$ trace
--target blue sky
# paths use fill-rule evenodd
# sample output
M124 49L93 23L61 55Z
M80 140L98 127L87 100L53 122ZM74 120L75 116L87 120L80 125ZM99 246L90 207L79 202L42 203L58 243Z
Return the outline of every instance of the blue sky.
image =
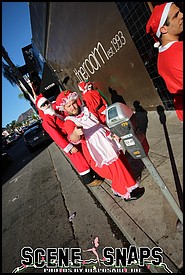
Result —
M2 44L9 55L11 59L16 66L21 66L25 64L21 49L27 45L31 44L31 40L32 36L31 31L30 17L29 8L28 2L2 2ZM12 86L2 75L2 127L4 127L13 120L17 120L20 114L26 111L31 108L31 107L28 101L24 99L19 99L18 96L21 92L16 86Z

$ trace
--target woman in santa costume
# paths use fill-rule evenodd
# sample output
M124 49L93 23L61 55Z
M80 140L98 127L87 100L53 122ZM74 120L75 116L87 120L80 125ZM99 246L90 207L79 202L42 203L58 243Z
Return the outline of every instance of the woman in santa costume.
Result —
M146 32L150 34L156 42L153 47L158 47L158 55L157 66L159 75L163 78L169 91L173 95L174 101L174 106L179 120L183 122L183 41L179 41L179 37L183 30L183 14L173 1L159 5L155 6L152 13L146 26Z
M94 91L92 82L88 81L81 81L78 85L79 90L82 92L82 98L86 106L90 112L97 116L101 123L106 124L106 112L107 104L105 100L100 94L97 89L96 91L95 89ZM125 152L125 156L127 160L128 161L136 179L140 180L141 179L142 171L143 171L145 167L141 159L135 159L129 154L127 150ZM60 94L58 97L58 101L60 102Z
M81 177L84 184L88 184L91 186L96 186L101 184L103 180L95 179L93 177L94 175L89 166L81 151L79 150L81 150L80 146L76 145L75 146L67 140L66 134L64 126L64 116L62 116L62 113L58 114L52 107L52 103L46 98L41 94L40 95L36 97L36 99L35 104L39 111L39 115L42 119L42 125L45 130L59 147L60 147L69 159Z
M120 143L115 139L114 139L108 127L102 124L94 114L90 112L86 106L78 104L78 95L76 92L64 91L56 98L56 105L59 110L67 113L68 115L65 119L65 127L70 143L77 144L81 143L84 156L93 170L103 178L111 179L112 183L111 187L114 194L119 196L128 201L137 199L143 195L145 190L144 187L140 188L139 187L130 170L128 163L125 158Z
M105 123L106 119L106 117L105 112L107 107L107 103L103 97L100 94L98 90L94 90L93 88L93 84L90 82L81 81L78 85L79 90L82 92L82 98L85 105L89 110L91 112L96 116L98 113L99 118L101 121L101 122Z

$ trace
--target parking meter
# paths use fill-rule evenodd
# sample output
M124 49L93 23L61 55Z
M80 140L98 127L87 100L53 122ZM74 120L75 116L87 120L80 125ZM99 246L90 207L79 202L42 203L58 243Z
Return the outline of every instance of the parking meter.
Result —
M134 112L126 105L122 103L115 103L107 107L106 114L106 122L112 133L116 134L116 135L122 139L125 148L134 159L143 158L147 156L149 148L149 146L145 136L139 129L137 126Z
M159 174L151 161L148 156L149 145L144 134L138 129L134 113L128 106L122 103L117 102L107 107L106 112L106 121L107 125L111 131L111 132L115 134L122 139L125 148L134 159L142 159L143 162L148 170L149 171L160 188L162 192L170 204L177 216L183 225L183 214L181 210L173 197Z

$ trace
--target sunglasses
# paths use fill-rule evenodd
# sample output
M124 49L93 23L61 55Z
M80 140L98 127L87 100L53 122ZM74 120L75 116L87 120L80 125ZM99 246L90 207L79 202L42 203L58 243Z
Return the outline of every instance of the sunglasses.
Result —
M49 101L47 100L39 106L42 107L40 108L44 107L44 106L49 104Z

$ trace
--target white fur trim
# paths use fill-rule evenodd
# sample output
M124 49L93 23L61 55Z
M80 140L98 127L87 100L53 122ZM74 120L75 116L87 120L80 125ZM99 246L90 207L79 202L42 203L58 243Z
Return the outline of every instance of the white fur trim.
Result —
M74 146L74 144L73 146L70 142L63 150L67 153L69 153L69 152Z
M173 41L171 42L170 42L164 46L160 46L159 48L159 52L163 52L167 50L167 49L171 47L171 45L179 41Z
M159 40L158 42L155 42L154 45L155 48L159 48L160 44Z
M47 98L43 97L42 97L38 100L37 105L37 106L40 110L40 107L44 102L48 100Z
M171 6L174 2L170 2L166 4L162 14L158 28L156 34L157 37L159 38L161 34L160 29L164 24L166 20Z
M85 90L79 86L81 85L78 86L79 90L83 92Z
M76 92L71 92L73 93L70 93L67 97L63 98L61 103L59 104L61 105L57 105L56 108L57 109L60 111L63 111L66 104L71 101L73 100L77 100L79 96Z
M90 169L87 170L83 172L78 173L82 176L89 173L90 171Z
M88 88L88 83L85 84L83 89L81 86L82 85L80 84L85 82L80 82L78 85L79 90L83 92L87 92Z

